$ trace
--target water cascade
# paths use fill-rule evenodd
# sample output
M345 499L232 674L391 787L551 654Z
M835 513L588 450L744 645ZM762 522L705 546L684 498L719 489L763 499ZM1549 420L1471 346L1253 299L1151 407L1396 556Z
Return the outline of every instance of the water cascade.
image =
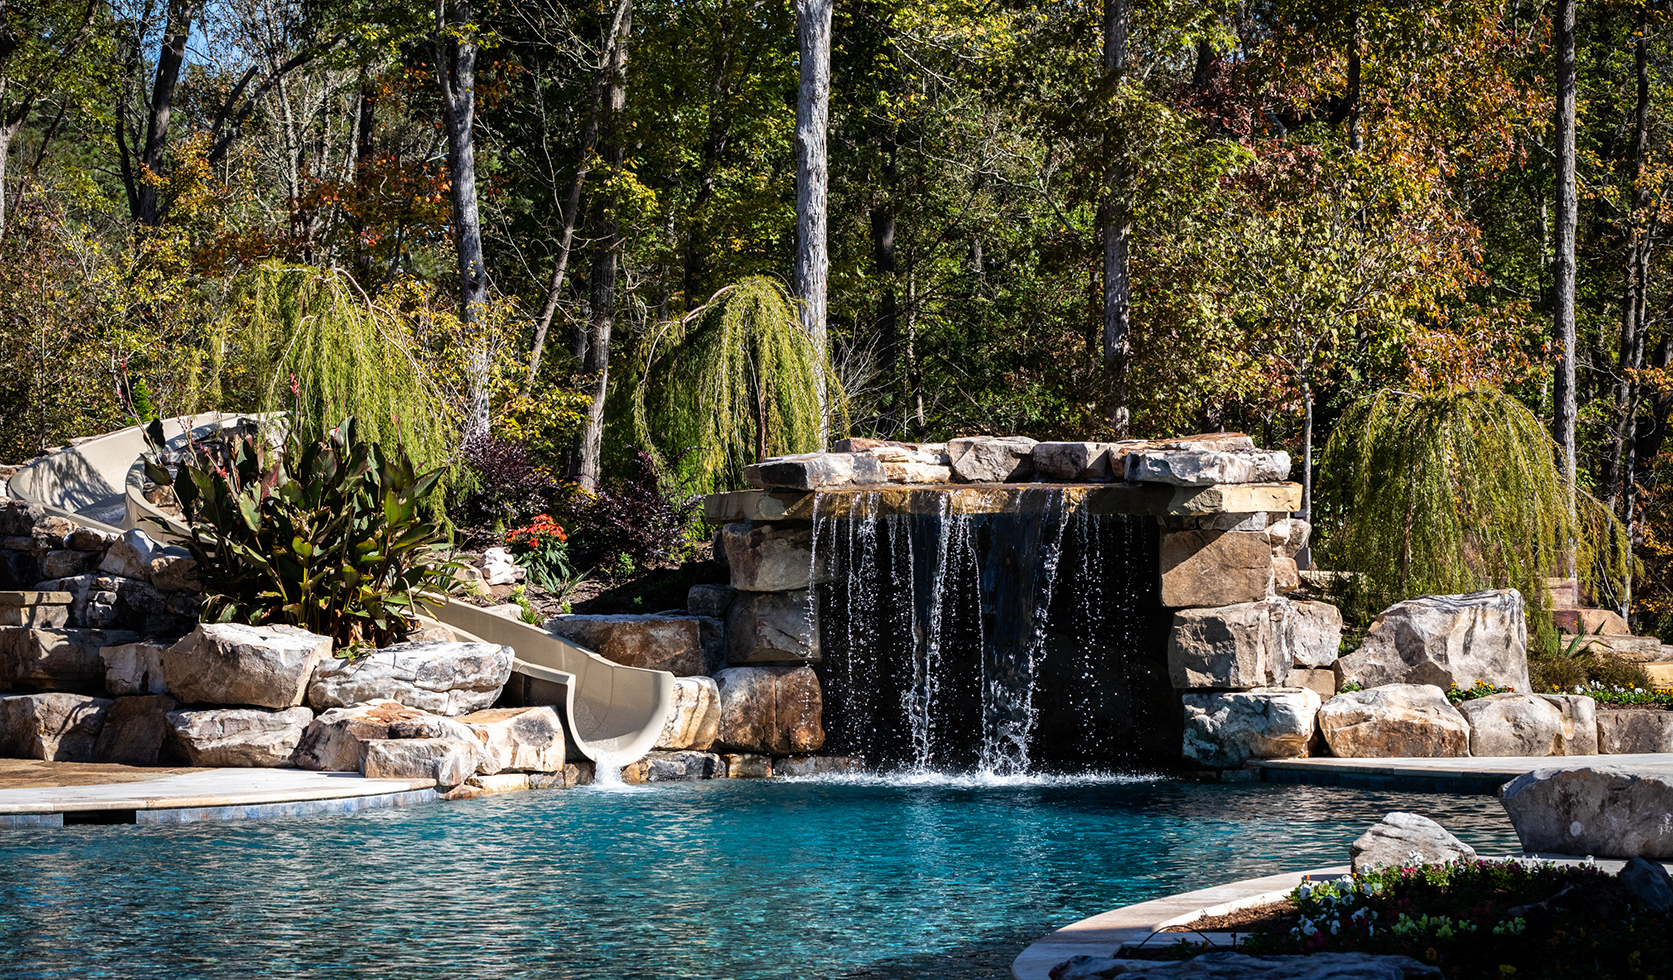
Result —
M1102 769L1166 756L1178 742L1164 660L1168 619L1157 598L1157 532L1154 518L1090 513L1070 501L1059 487L1028 488L1003 508L958 507L952 494L926 492L909 508L883 507L877 492L821 493L813 501L812 613L820 625L820 673L826 696L827 750L862 755L883 769L974 770L1005 776L1029 771Z

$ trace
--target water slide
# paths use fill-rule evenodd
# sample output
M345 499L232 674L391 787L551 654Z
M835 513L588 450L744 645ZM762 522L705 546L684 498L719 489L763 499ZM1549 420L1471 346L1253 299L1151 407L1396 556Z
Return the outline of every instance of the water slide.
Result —
M517 704L555 704L563 715L572 752L605 766L620 766L637 760L655 746L672 704L674 677L670 673L620 665L536 627L451 599L433 607L433 615L463 640L477 639L514 648L514 673L506 697ZM50 513L111 533L139 527L158 540L177 538L185 530L143 497L144 473L140 455L148 450L142 425L78 441L19 469L10 482L12 495L33 501ZM236 423L241 416L210 413L163 423L170 448L183 447L190 433L199 438ZM146 518L166 520L174 531L163 531Z

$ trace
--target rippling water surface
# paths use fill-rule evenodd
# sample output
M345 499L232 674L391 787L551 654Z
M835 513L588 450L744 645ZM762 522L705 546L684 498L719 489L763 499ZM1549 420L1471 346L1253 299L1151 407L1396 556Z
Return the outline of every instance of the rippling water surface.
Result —
M1022 947L1051 928L1118 905L1262 874L1345 862L1348 842L1391 809L1431 814L1481 850L1515 849L1511 827L1492 798L1379 793L1310 787L1116 780L985 781L926 778L821 782L723 780L644 787L536 792L323 818L144 828L128 826L0 832L0 977L63 977L598 978L1001 978Z

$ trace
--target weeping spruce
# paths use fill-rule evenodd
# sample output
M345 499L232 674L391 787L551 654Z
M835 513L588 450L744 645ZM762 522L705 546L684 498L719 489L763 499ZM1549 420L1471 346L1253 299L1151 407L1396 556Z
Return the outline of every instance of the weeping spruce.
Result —
M1555 643L1546 578L1566 575L1570 547L1583 586L1600 599L1620 592L1630 571L1631 557L1625 529L1610 511L1585 491L1575 490L1575 516L1568 510L1569 490L1555 464L1555 444L1539 420L1516 399L1494 388L1419 394L1385 390L1357 401L1339 421L1323 453L1322 517L1329 528L1326 560L1337 570L1356 573L1345 610L1364 622L1392 603L1423 594L1457 594L1491 588L1517 588L1528 602L1530 642L1539 652L1552 652Z
M405 326L396 316L372 303L345 272L272 263L255 267L237 284L230 316L223 325L211 388L204 401L226 399L209 407L287 413L306 431L324 432L352 415L363 439L391 446L399 441L420 467L446 461L450 439L446 404L416 360ZM229 364L239 364L234 373L222 369Z
M719 291L705 305L671 324L648 347L633 405L638 440L668 454L695 447L684 463L694 490L743 488L743 467L767 457L821 449L821 386L833 393L833 413L840 417L845 411L829 358L801 329L796 305L779 282L766 277L749 277Z

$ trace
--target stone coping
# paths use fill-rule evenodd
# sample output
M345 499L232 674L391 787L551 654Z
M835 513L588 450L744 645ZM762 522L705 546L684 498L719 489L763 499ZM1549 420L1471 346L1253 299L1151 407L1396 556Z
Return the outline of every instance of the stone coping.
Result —
M1304 871L1286 872L1173 895L1104 912L1060 928L1029 945L1013 962L1011 972L1015 980L1048 980L1051 967L1078 955L1112 955L1123 945L1143 941L1167 926L1185 924L1203 916L1228 914L1239 909L1278 900L1299 885L1305 876L1320 879L1339 877L1349 871L1347 864ZM1189 934L1172 934L1169 943Z
M1051 968L1077 955L1113 955L1121 946L1148 939L1167 927L1184 925L1203 917L1224 915L1248 907L1281 900L1307 877L1320 880L1337 878L1351 871L1348 864L1304 871L1288 872L1182 893L1101 913L1060 928L1029 945L1012 963L1012 977L1016 980L1048 980ZM1569 855L1549 854L1482 854L1481 859L1522 858L1574 865L1590 862L1608 873L1618 873L1627 862L1620 860L1594 860ZM1156 937L1169 944L1185 938L1230 944L1231 933L1169 933ZM1662 865L1673 874L1673 864Z
M71 604L74 598L71 593L59 591L0 591L0 606L21 606L44 605L62 606Z
M1150 483L1059 483L882 485L867 487L845 487L821 491L751 490L714 494L704 499L705 520L712 524L779 520L808 521L816 517L972 514L1039 513L1053 506L1097 515L1180 516L1226 513L1292 512L1301 505L1301 486L1293 482L1180 487Z
M391 798L388 802L418 802L413 793L434 800L434 780L368 779L356 773L311 772L291 769L223 768L165 775L155 779L86 785L26 787L0 790L0 827L30 823L9 818L101 812L270 808L282 804ZM195 819L217 819L210 815Z
M1454 792L1495 796L1499 786L1531 771L1548 768L1615 767L1673 777L1673 753L1543 757L1472 757L1355 759L1331 757L1251 760L1264 781L1398 790Z

